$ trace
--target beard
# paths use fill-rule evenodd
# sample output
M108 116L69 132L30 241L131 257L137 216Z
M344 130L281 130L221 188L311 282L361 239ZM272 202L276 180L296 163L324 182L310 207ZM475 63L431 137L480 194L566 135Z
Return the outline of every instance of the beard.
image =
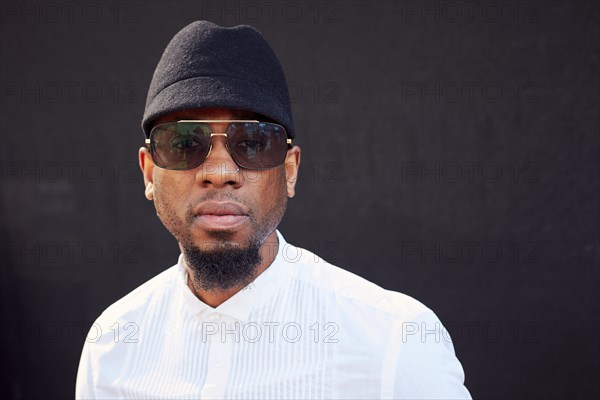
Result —
M233 288L243 288L253 281L263 261L261 250L266 239L276 229L284 214L287 206L286 183L283 172L276 179L273 193L268 194L277 199L268 211L259 218L256 214L253 204L231 193L212 190L186 206L186 211L182 217L178 216L172 204L177 204L177 195L167 189L167 185L156 185L154 201L157 214L164 225L178 241L193 282L193 288L208 291L226 291ZM251 227L251 234L244 243L236 243L233 239L236 233L228 231L218 231L206 232L210 239L199 243L191 234L195 216L193 211L195 205L207 200L224 201L229 200L246 205L249 210L248 216Z
M194 277L194 287L207 291L224 291L233 288L246 286L251 283L262 261L260 253L260 244L253 240L249 245L244 248L225 243L220 244L209 251L203 250L197 246L189 243L181 246L186 263Z

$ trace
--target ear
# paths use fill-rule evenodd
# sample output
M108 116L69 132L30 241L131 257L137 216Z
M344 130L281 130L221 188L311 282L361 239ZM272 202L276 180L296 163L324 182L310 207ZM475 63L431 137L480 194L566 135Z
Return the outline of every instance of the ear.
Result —
M301 156L301 150L299 146L294 146L288 150L286 158L284 163L285 167L285 171L287 187L287 194L289 198L294 197L295 193L295 187L297 179Z
M139 163L143 176L145 188L145 195L148 200L153 200L154 190L153 178L153 174L154 164L148 149L145 147L141 147L138 153Z

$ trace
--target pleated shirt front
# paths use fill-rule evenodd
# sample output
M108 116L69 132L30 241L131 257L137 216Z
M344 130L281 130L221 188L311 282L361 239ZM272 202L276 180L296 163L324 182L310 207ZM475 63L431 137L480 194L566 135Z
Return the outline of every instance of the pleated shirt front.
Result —
M177 264L142 285L107 309L92 326L85 342L78 371L76 398L189 399L290 399L357 398L456 399L471 398L465 386L462 367L455 356L450 336L434 313L415 299L397 292L388 291L353 274L330 264L309 251L289 245L278 231L278 253L273 263L249 285L215 309L195 297L186 284L187 274L181 255Z

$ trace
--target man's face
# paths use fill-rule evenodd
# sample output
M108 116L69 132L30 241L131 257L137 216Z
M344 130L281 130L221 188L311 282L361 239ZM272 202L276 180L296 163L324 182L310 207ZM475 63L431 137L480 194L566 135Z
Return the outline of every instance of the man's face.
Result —
M157 213L165 226L179 242L181 247L193 246L206 253L234 248L245 249L252 244L260 246L267 240L276 244L275 230L282 218L285 211L288 197L293 197L300 158L300 149L296 146L288 150L284 164L269 170L247 170L238 167L227 152L225 136L213 136L211 153L200 166L190 170L179 171L163 169L155 166L146 147L139 150L139 159L146 187L146 197L154 202ZM214 108L190 110L169 114L158 119L155 124L185 119L202 120L261 119L252 113L236 110ZM224 133L228 125L224 123L211 124L213 133Z

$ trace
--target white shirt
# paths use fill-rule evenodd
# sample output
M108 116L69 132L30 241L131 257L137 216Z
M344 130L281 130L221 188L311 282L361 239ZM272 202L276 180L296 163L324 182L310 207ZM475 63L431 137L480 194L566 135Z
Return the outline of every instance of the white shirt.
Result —
M434 313L418 301L403 294L386 290L355 275L330 264L308 251L286 243L278 231L278 253L273 263L248 286L216 308L212 308L196 298L186 284L187 274L181 255L178 263L142 285L106 309L93 325L86 339L79 366L76 389L76 398L164 398L175 399L242 398L246 399L323 398L353 398L458 399L471 398L465 386L463 370L455 355L450 337Z

